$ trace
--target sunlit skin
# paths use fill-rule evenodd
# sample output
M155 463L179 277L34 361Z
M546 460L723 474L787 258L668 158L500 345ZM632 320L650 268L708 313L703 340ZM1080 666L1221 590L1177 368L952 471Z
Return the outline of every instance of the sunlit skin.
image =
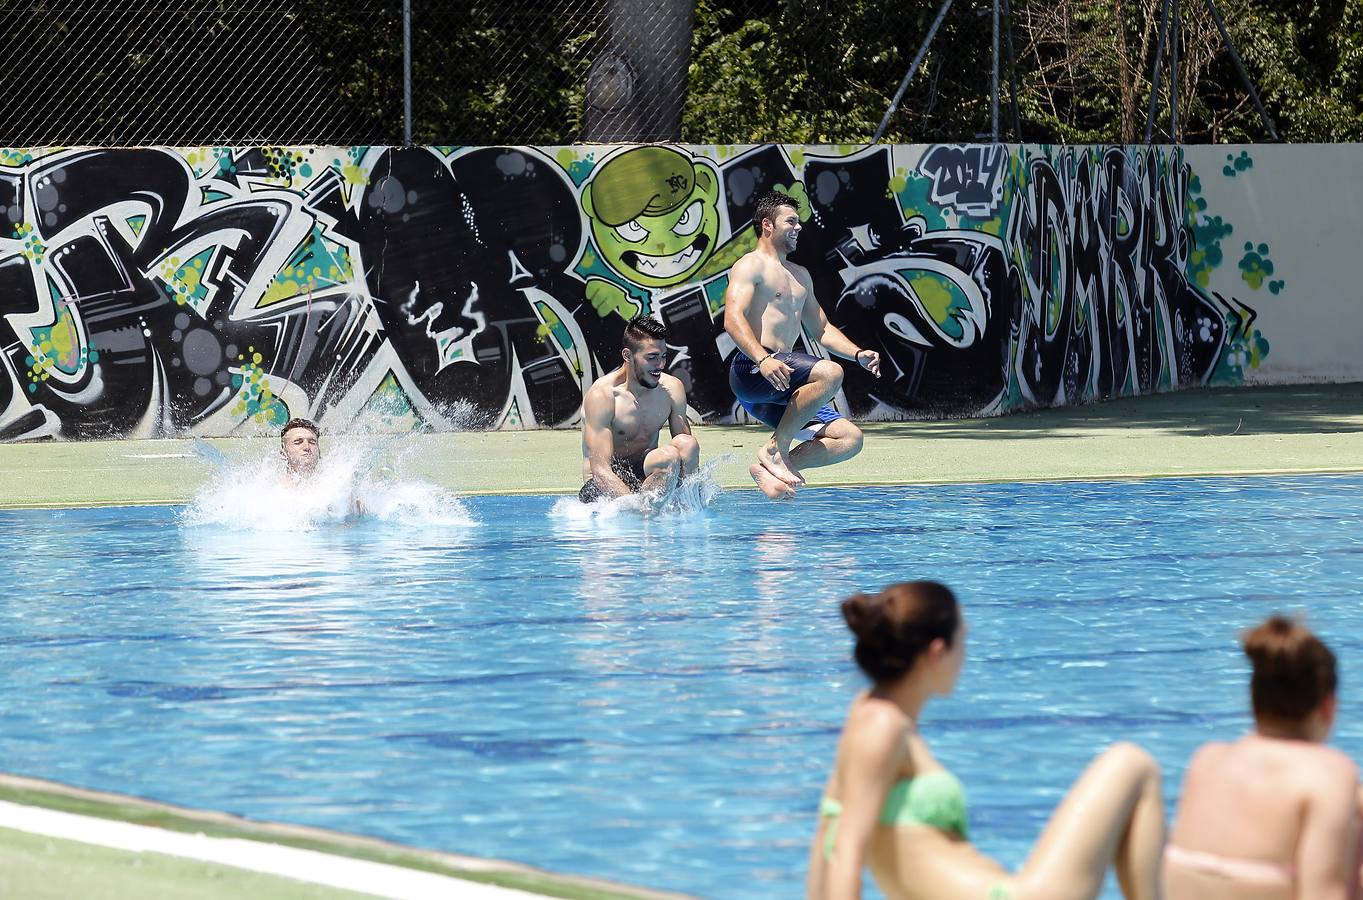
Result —
M314 472L321 456L319 436L309 428L299 426L288 430L282 435L280 455L285 461L287 475L296 480L309 476Z
M696 470L700 448L687 423L685 390L680 380L664 371L667 358L666 344L660 339L642 340L637 348L623 348L621 366L596 381L584 395L583 454L583 478L592 478L610 496L620 497L631 493L630 489L611 468L611 458L642 458L645 477L640 495L646 503L658 499L680 479ZM659 430L667 424L672 437L668 443L659 447Z
M829 351L853 360L876 377L880 376L880 359L875 351L859 347L827 319L814 295L813 281L808 270L786 258L797 248L802 225L796 207L781 204L772 217L762 219L757 249L743 256L731 269L725 297L724 328L740 350L756 362L763 377L777 390L788 390L793 369L771 354L793 350L802 328ZM833 398L843 384L842 366L828 359L815 364L809 381L795 391L773 435L759 451L749 473L763 493L771 499L789 499L804 482L801 468L831 465L855 456L862 447L863 433L847 419L836 419L792 452L790 444L816 410Z
M1357 766L1345 753L1325 745L1335 721L1338 701L1332 693L1301 720L1293 721L1256 715L1254 732L1233 743L1210 742L1198 748L1187 768L1169 842L1180 850L1211 854L1219 858L1276 865L1292 872L1291 877L1275 884L1202 871L1173 857L1165 861L1165 884L1168 900L1293 900L1299 898L1342 900L1363 896L1363 874L1359 871L1363 818Z
M934 638L903 677L875 685L855 699L847 717L825 795L839 802L842 808L831 854L825 858L825 838L829 820L821 816L810 848L806 896L811 900L848 900L862 896L862 872L869 867L888 900L983 900L994 897L1024 900L1090 900L1100 893L1107 869L1114 868L1124 896L1141 900L1159 899L1158 860L1163 841L1163 810L1158 767L1147 753L1130 744L1116 744L1094 760L1056 809L1021 870L1013 874L974 847L964 836L926 825L881 823L879 816L888 793L896 782L943 769L917 725L931 699L954 692L966 655L966 627L963 619L950 642Z

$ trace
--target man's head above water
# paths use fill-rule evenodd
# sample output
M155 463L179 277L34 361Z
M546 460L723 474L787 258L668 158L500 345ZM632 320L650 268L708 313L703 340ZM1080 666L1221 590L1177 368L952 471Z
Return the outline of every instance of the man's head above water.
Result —
M320 458L320 433L317 425L310 420L303 418L293 418L288 421L281 430L281 456L285 459L287 471L291 474L300 475L310 474L315 468Z
M623 361L633 381L645 388L651 389L659 386L659 377L665 369L667 358L666 338L668 330L663 323L652 317L640 315L630 320L623 333Z

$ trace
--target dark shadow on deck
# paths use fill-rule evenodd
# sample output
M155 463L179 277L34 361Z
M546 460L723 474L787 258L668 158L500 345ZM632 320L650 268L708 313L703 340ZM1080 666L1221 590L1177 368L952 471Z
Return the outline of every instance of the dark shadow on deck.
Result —
M1363 383L1194 389L1060 408L1022 412L990 419L874 423L876 434L922 438L1012 439L1064 437L1067 431L1146 429L1186 436L1363 433Z

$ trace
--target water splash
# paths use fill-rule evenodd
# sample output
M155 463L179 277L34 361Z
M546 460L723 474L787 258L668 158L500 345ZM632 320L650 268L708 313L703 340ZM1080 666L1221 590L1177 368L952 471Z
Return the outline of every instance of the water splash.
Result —
M462 500L435 484L396 477L395 472L410 449L401 446L398 440L353 436L331 439L313 475L299 479L286 474L273 448L265 457L236 462L205 444L212 453L204 452L196 442L193 449L219 469L206 486L199 491L180 518L186 526L223 525L257 531L295 531L366 520L425 526L465 526L477 524Z
M704 513L723 490L712 473L720 465L734 460L733 454L726 454L706 461L693 473L685 477L656 504L649 504L641 494L632 494L617 498L603 499L585 505L575 497L560 498L549 510L550 517L578 521L613 518L623 515L651 517L655 516L688 517Z

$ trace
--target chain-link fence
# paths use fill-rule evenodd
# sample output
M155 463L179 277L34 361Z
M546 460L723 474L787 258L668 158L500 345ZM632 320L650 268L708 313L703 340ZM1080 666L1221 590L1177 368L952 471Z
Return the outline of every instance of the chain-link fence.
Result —
M411 139L428 144L563 143L586 140L785 141L841 142L865 139L872 133L935 9L898 0L848 0L837 5L780 0L409 0L137 0L5 0L0 55L8 61L6 87L0 94L0 146L177 144L398 143L404 139L404 90L410 90ZM973 13L955 16L938 37L933 56L904 103L899 128L913 118L918 139L973 138L986 124L988 42L973 31L984 23Z
M1012 0L977 0L942 1L881 0L404 0L0 0L6 31L0 38L7 76L0 97L0 146L93 145L396 144L404 141L440 145L629 141L857 143L871 139L927 34L933 39L883 136L886 140L930 142L987 140L999 109L1003 136L1014 137L1008 61L1016 49L1027 140L1129 140L1148 91L1150 27L1160 0ZM1121 134L1105 135L1106 123L1116 105L1122 108ZM1003 7L1003 34L1019 44L995 44L994 16ZM1121 34L1144 36L1129 55ZM1081 25L1092 47L1071 37ZM1245 114L1228 105L1231 125Z

